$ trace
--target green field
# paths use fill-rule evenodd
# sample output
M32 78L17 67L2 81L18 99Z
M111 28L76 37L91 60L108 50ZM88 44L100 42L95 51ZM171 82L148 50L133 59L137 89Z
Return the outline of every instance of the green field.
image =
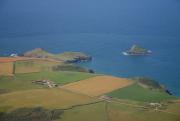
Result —
M108 104L108 111L110 119L110 121L121 121L119 120L126 121L180 121L180 115L176 113L174 113L166 112L166 110L160 111L156 111L151 109L147 110L143 109L144 108L130 106L121 104L117 102L113 102ZM178 108L177 106L176 108ZM180 107L180 104L179 105Z
M57 84L62 85L73 82L81 80L95 76L97 75L95 74L86 73L80 72L67 72L63 71L55 72L48 72L46 71L44 72L29 73L23 74L16 74L13 76L0 76L0 87L1 91L2 89L11 91L18 90L26 90L28 89L41 88L45 86L41 85L37 85L32 83L32 81L38 80L42 80L44 79L52 81L56 83Z
M108 95L108 96L122 99L126 99L139 101L152 102L159 102L165 100L171 99L175 99L175 97L171 96L166 93L165 92L152 90L145 88L142 87L136 83L136 84L131 85L127 87L114 91L106 95Z
M85 68L72 64L61 63L53 61L37 59L38 60L30 59L31 60L20 61L16 61L15 64L4 64L0 70L3 74L12 74L6 76L0 76L0 121L22 121L26 120L31 121L180 121L180 102L175 96L171 96L164 92L163 88L159 85L151 80L148 80L144 78L140 80L135 80L133 84L129 86L116 90L107 94L110 97L102 96L101 98L97 97L90 97L84 94L77 93L61 87L63 85L78 81L80 81L89 78L100 75L99 74L85 73L87 71ZM60 87L48 88L48 86L31 83L38 80L48 80L53 82ZM89 90L95 89L94 85L99 89L103 85L108 83L97 84L99 83L91 81L84 86L78 87L78 89L82 87L82 88L90 86L93 82L93 86ZM151 102L158 102L162 107L154 107L150 106ZM106 77L103 81L107 79L112 82L111 78ZM15 73L13 75L12 73L12 69L15 69ZM68 57L69 53L64 54L66 55L60 55ZM109 83L108 87L112 86ZM45 52L44 55L48 55ZM85 91L86 88L82 90ZM99 90L103 91L103 89Z
M9 110L21 108L26 107L30 108L33 107L42 107L52 109L56 109L67 108L76 105L89 103L95 101L94 99L84 95L81 95L63 90L59 88L55 88L53 89L37 89L22 91L13 92L0 95L0 109L3 109L4 107Z
M55 61L44 59L31 59L27 60L21 60L14 62L6 62L0 63L0 75L10 75L12 76L13 74L26 73L38 72L45 71L67 71L84 72L93 72L93 71L77 65L75 64L67 64L63 62Z
M52 67L63 64L63 63L51 61L40 59L28 59L30 60L26 60L16 61L15 64L15 73L29 73L34 72L47 71L51 71L52 69Z
M83 67L79 66L75 64L68 64L61 62L51 61L40 59L29 59L31 60L16 61L15 64L15 72L16 74L21 73L30 73L34 72L47 71L67 71L84 72L89 72L89 70Z
M98 103L84 106L77 107L69 110L64 111L64 114L60 117L62 118L54 121L107 121L107 116L105 110L105 104L104 102L100 102L102 103Z

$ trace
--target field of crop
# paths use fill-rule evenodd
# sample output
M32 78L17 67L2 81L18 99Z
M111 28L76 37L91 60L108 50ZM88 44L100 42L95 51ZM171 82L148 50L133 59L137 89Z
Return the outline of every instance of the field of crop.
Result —
M0 59L0 75L12 75L16 73L16 74L21 73L28 73L44 71L70 71L85 72L89 72L89 70L85 68L78 66L74 64L66 64L62 62L58 61L54 61L46 59L42 59L28 58L19 58L21 57L15 58L7 58L9 57Z
M95 77L94 77L80 81L68 84L63 86L63 88L76 92L85 94L91 96L98 96L117 89L122 88L129 85L133 83L133 82L127 79L122 78L118 78L110 76L97 76Z
M29 58L23 57L0 57L0 63L7 62L13 62L23 60L27 60Z
M32 73L20 74L16 74L13 76L1 76L0 79L0 89L3 90L1 89L12 91L20 90L24 90L38 88L42 88L45 86L41 85L33 84L32 81L38 80L42 80L44 79L52 81L56 83L57 84L62 85L73 82L89 78L97 75L93 74L80 72L66 72L60 71L62 72L42 72Z
M14 64L16 64L16 68L15 73L25 73L38 72L43 70L44 71L51 71L53 66L61 65L63 63L58 62L45 60L37 59L31 59L29 60L18 61Z
M27 114L27 112L23 112L20 110L28 110L37 109L35 114L39 113L43 114L37 118L41 118L43 120L44 116L54 115L55 114L53 110L59 109L58 110L62 111L60 118L56 118L56 121L127 121L180 121L180 100L174 97L169 95L162 91L154 90L150 90L149 88L145 88L135 81L128 80L128 79L81 72L72 72L75 71L82 71L84 69L77 66L71 65L63 65L64 63L54 61L39 59L15 58L0 58L0 114L0 120L3 119L2 114L10 114L16 117L17 113L22 119L22 115ZM49 80L61 86L54 88L49 88L45 85L38 85L31 82L37 80ZM162 107L157 109L149 106L150 102L161 102L158 104L162 104ZM101 100L96 97L102 95L107 94L110 98ZM42 111L50 111L46 114ZM27 118L30 115L26 115ZM34 116L33 120L36 118ZM5 113L1 113L2 112L7 112Z
M157 102L169 99L175 99L175 97L171 96L164 92L159 91L155 91L145 88L142 87L136 83L137 84L134 84L124 88L116 90L108 94L108 96L122 99L126 99L139 101L152 102Z
M13 73L13 62L2 62L4 63L0 63L0 75L12 75Z
M52 70L53 65L54 66L60 65L63 63L51 61L40 59L31 59L20 57L13 58L7 57L5 58L0 58L0 75L13 75L15 73L25 73L38 72L44 70L42 71L47 71Z
M16 74L13 76L0 76L0 89L8 89L12 91L4 94L0 94L0 112L4 112L25 107L28 108L42 107L42 108L50 110L59 109L65 109L61 115L61 118L54 120L57 121L120 121L118 120L127 121L176 121L180 121L180 109L179 111L180 101L167 101L167 106L161 111L156 111L151 108L148 109L142 108L146 103L140 101L148 100L153 101L161 101L157 96L161 96L161 100L166 98L159 92L154 92L151 90L145 89L139 86L131 81L126 79L107 76L102 76L88 73L76 72L51 72L46 71L42 72L21 74ZM64 88L70 85L79 84L75 91L71 89L69 91L65 89L58 88L49 89L47 88L43 88L44 86L31 83L32 80L38 80L47 79L55 82L61 85L64 85ZM121 90L128 89L129 91L129 86L131 91L122 92L127 98L113 99L108 102L104 101L100 102L95 101L99 101L96 97L92 98L83 94L94 96L103 94L118 88L119 89L110 93L122 94ZM82 94L75 93L81 91ZM169 97L165 99L173 99ZM117 95L113 96L112 97L117 97ZM133 95L135 95L135 99ZM127 99L129 100L122 100ZM138 101L131 101L136 100ZM166 101L162 102L165 103Z
M118 103L112 102L114 103L109 103L108 106L108 110L110 121L120 121L118 120L127 121L178 121L180 120L180 116L178 113L177 115L169 112L157 111L151 109L147 110L143 109L144 108L130 106L121 104L117 102Z
M36 89L24 91L10 92L12 93L2 94L0 96L0 108L5 108L9 110L24 107L40 107L57 109L66 108L74 105L83 104L95 101L95 100L87 96L77 94L65 91L61 89L55 88L53 89Z

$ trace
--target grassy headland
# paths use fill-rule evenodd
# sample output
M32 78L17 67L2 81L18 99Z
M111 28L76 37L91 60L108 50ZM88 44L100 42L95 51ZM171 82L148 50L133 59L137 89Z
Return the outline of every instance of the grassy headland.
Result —
M0 63L0 120L5 121L22 121L26 120L31 121L117 121L121 120L126 121L180 121L180 101L175 97L167 93L165 88L155 81L145 78L124 79L115 77L89 73L94 71L92 71L71 63L82 61L86 61L91 59L91 57L78 52L71 52L60 54L52 54L47 52L42 49L36 49L25 53L26 58L25 60L7 59L7 62ZM43 84L31 83L38 80L42 81L47 80L58 85L51 88ZM64 88L69 86L72 88Z

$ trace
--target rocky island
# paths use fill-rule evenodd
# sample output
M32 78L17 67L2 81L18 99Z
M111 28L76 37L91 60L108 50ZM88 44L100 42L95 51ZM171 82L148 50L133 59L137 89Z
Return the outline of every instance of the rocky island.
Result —
M152 53L150 50L146 50L146 49L141 47L138 45L134 45L128 50L123 52L123 55L148 55Z

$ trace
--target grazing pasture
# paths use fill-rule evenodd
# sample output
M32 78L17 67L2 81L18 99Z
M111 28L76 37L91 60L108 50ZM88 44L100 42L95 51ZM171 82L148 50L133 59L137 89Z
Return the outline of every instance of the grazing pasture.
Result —
M53 66L55 66L63 64L62 62L53 61L44 59L29 58L21 57L13 57L15 58L7 57L0 57L0 75L12 75L16 73L29 73L34 72L47 71L51 71Z
M157 111L152 109L148 109L148 110L138 107L134 107L130 105L129 106L127 105L121 104L117 102L113 102L108 104L108 108L107 108L110 120L111 121L121 121L119 120L126 121L179 121L180 119L180 115L177 115L173 113L162 111Z
M103 102L99 102L99 103L88 105L78 107L68 110L64 111L64 112L60 119L56 120L57 121L107 121L107 116L105 110L105 103Z
M42 88L44 87L43 85L39 85L32 83L32 81L39 80L49 80L59 85L62 85L77 81L85 79L96 76L96 74L93 74L81 72L68 72L64 71L56 72L50 72L46 71L44 72L28 73L20 74L16 74L13 76L0 76L0 89L12 91L23 90L34 89L38 88Z
M89 72L91 71L87 69L76 65L74 64L67 64L63 62L59 61L55 61L48 59L29 58L23 58L17 57L19 58L4 58L0 59L0 75L11 75L21 73L30 73L34 72L49 71L67 71L84 72Z
M112 91L117 89L125 87L133 83L134 82L124 78L120 78L109 76L97 76L95 77L89 78L84 80L68 84L63 86L63 88L76 92L85 94L91 96L98 96Z
M27 107L41 107L53 109L58 109L70 107L74 105L76 105L88 103L95 101L95 100L87 96L77 94L66 91L63 90L58 88L53 88L55 89L37 89L22 91L13 92L0 95L0 108L7 107L9 107L8 110L20 108Z
M159 102L164 100L175 99L175 97L167 94L168 93L166 93L162 91L151 90L147 88L144 88L139 85L136 83L134 84L129 86L121 89L119 89L109 93L108 96L117 98L122 99L126 99L139 101L148 102Z
M63 63L59 62L51 61L40 59L29 59L31 60L26 60L18 61L14 64L16 64L16 68L15 73L29 73L33 72L46 71L51 71L53 66L61 65Z
M179 109L180 105L180 99L178 103L178 100L173 100L175 101L170 101L166 104L168 105L166 109L166 111L175 113L176 114L180 115L180 107Z

